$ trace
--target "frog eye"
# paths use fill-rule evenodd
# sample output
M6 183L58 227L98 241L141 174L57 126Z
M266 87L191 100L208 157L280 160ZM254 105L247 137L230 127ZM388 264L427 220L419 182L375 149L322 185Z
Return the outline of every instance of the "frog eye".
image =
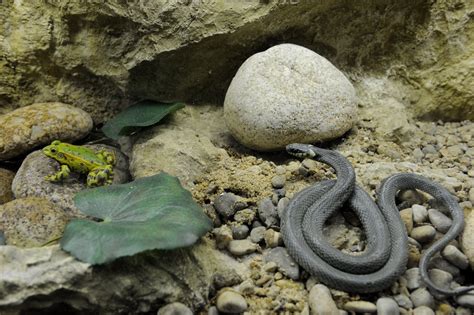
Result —
M52 153L56 153L57 151L55 148L51 148L50 151Z

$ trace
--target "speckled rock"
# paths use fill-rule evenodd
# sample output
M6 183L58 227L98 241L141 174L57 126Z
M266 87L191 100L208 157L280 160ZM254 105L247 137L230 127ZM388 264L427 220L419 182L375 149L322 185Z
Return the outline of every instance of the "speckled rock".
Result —
M7 245L12 245L22 247L33 247L40 246L59 237L61 237L69 218L61 208L46 199L35 197L28 197L30 198L17 199L0 206L0 228L4 233Z
M228 290L223 292L218 296L216 304L217 307L220 312L235 314L245 312L248 307L247 303L243 297L238 292Z
M311 315L330 314L338 314L338 309L333 299L330 291L325 285L321 284L316 284L311 288L308 299L308 303L310 308Z
M41 197L49 200L58 205L66 211L68 215L75 216L82 216L79 210L74 206L73 197L77 192L86 188L86 181L85 176L72 172L69 178L61 182L54 183L45 180L44 176L53 174L59 170L59 163L53 159L46 156L40 151L36 151L29 154L25 159L17 172L12 184L13 193L16 198L22 198L32 196ZM106 149L115 153L117 162L114 168L114 176L113 183L118 184L126 182L129 180L127 158L116 148L109 146L99 144L95 145L85 145L95 150Z
M15 175L15 173L6 169L0 168L0 205L10 201L13 199L13 193L11 187L13 179Z
M296 142L311 143L339 137L351 128L356 118L356 97L354 88L347 78L325 58L306 48L291 44L281 44L250 57L242 65L233 79L227 91L224 104L224 118L233 136L241 143L251 148L264 151L282 149L286 144Z
M67 142L72 142L82 138L88 134L93 127L93 123L89 114L78 108L66 104L55 102L57 103L39 103L27 106L21 108L0 116L0 150L0 160L5 160L25 153L39 146L45 145L57 139Z
M474 211L471 211L469 215L465 219L465 226L462 234L461 241L461 248L463 252L467 257L469 261L471 267L474 271Z
M178 302L174 302L166 305L164 307L160 308L157 314L158 315L193 315L193 314L192 310L182 303Z

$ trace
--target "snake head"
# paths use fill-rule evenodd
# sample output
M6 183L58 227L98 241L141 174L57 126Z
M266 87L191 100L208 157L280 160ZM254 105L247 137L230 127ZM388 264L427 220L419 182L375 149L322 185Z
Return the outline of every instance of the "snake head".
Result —
M286 149L289 154L302 158L312 158L316 156L316 152L312 149L314 148L312 145L306 144L293 143L286 146Z

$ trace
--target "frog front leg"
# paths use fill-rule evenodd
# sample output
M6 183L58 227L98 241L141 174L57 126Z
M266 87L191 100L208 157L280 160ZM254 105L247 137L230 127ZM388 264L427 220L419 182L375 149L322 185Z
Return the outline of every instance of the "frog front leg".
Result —
M88 173L87 180L87 186L91 187L104 185L108 185L112 184L113 176L113 166L111 165L107 165L102 167L97 167L93 169Z
M69 177L71 171L69 167L66 165L61 165L60 169L61 170L56 173L52 175L45 176L45 179L49 181L56 182L60 181L68 177Z

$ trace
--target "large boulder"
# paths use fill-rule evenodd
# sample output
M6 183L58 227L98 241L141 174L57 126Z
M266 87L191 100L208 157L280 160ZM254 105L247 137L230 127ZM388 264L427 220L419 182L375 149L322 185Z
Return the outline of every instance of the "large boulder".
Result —
M39 102L55 100L77 105L91 114L95 122L102 122L126 105L131 98L151 98L160 100L221 101L233 75L244 60L253 54L280 43L291 42L307 47L325 57L356 81L380 76L382 80L399 83L391 95L398 98L415 114L434 119L474 119L472 85L474 43L470 17L473 7L472 1L462 0L454 2L446 0L428 2L424 0L380 1L209 1L183 0L179 1L124 1L119 3L106 1L50 2L46 4L34 1L3 1L0 13L0 111Z
M242 278L247 272L246 267L229 256L214 249L214 245L210 241L204 240L192 247L170 251L151 251L138 255L123 258L109 264L95 267L77 260L55 246L26 249L9 246L0 246L0 314L34 313L35 310L52 314L56 310L86 313L95 313L99 311L105 314L131 314L156 312L162 304L179 301L196 310L204 306L207 302L215 278L238 273Z
M233 79L227 92L224 104L224 115L227 125L235 138L243 144L251 148L264 151L282 149L289 143L314 143L336 138L348 131L356 121L357 102L354 88L347 78L325 58L306 48L291 44L281 44L273 47L261 53L255 54L245 61Z

